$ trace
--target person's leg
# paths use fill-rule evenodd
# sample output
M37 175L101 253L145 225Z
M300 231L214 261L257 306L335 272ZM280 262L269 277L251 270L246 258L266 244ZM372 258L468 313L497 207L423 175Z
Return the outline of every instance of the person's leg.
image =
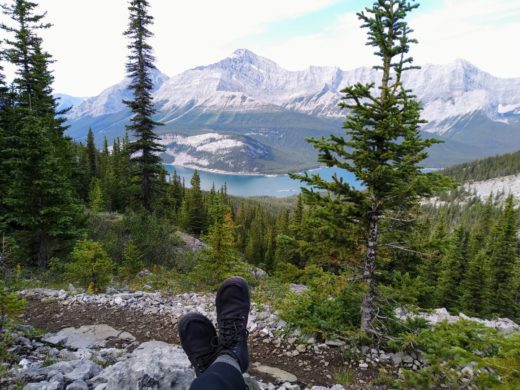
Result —
M242 373L246 371L249 365L249 358L247 342L248 335L247 323L250 307L250 296L248 284L244 279L235 277L225 281L218 290L216 298L217 320L219 328L218 344L214 341L217 339L214 327L207 318L198 313L192 313L183 317L179 324L179 331L182 345L194 367L198 377L191 385L190 390L201 390L205 389L220 390L245 390L246 386Z
M205 372L195 379L190 388L190 390L246 390L246 385L242 375L241 371L236 369L233 365L223 362L215 361Z

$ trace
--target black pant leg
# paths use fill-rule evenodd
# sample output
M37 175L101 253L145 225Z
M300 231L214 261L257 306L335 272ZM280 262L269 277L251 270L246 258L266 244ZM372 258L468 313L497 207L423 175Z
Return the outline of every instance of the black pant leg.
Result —
M209 368L192 383L190 390L246 390L246 385L242 375L237 369L227 363L217 362L209 367Z

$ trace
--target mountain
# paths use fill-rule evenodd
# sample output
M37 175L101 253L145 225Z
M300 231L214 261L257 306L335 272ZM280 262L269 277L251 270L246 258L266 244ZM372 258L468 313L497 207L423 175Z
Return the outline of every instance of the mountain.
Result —
M65 94L58 93L53 96L58 99L58 108L57 106L58 111L59 111L80 105L83 101L87 99L88 98L82 97L76 97Z
M156 86L154 97L158 111L156 119L165 124L157 130L163 134L173 133L185 136L216 133L234 137L248 137L246 142L255 142L272 151L263 157L268 164L261 164L259 156L251 158L259 161L256 171L263 171L267 165L276 172L316 166L316 154L304 139L310 136L319 137L331 133L341 133L341 123L345 113L338 108L342 88L357 82L377 83L381 76L373 68L360 68L348 71L335 67L313 67L300 71L289 71L270 60L259 56L248 50L240 49L228 57L216 63L191 69L170 78L157 71L154 75ZM520 79L500 79L478 69L467 61L458 60L448 65L427 65L418 70L408 72L403 80L406 87L413 91L424 106L423 117L429 121L422 129L425 136L435 136L447 142L431 149L428 166L439 167L514 150L520 148ZM87 99L69 112L70 136L81 140L90 126L96 134L112 139L122 134L131 114L120 100L129 97L126 80L102 92L99 96ZM288 166L280 161L279 156L287 156L291 162ZM230 157L229 167L241 165ZM215 164L209 163L208 168L215 168Z

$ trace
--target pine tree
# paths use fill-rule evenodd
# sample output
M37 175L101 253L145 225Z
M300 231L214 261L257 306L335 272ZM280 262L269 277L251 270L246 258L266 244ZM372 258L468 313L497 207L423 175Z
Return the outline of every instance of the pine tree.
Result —
M27 257L33 260L33 264L44 268L51 257L67 251L78 236L82 225L82 210L73 192L69 181L63 170L60 159L56 155L56 149L47 133L41 130L46 128L40 119L30 115L21 119L15 129L17 136L8 140L13 151L12 156L20 156L5 162L14 179L7 189L5 200L7 208L6 221L17 237L19 244L24 243L27 250Z
M88 172L89 183L93 178L98 176L98 157L97 150L95 146L94 133L93 135L92 129L89 129L87 137L87 147L86 145L87 150Z
M207 218L200 183L200 177L197 170L195 170L190 183L191 187L186 198L187 216L188 219L187 224L187 231L196 235L201 235L206 229Z
M50 257L69 247L78 234L82 224L82 211L78 201L72 177L76 166L73 156L73 149L70 140L64 137L64 120L57 111L57 102L52 93L53 77L48 65L52 62L50 55L42 50L42 41L37 32L50 26L42 21L45 14L37 14L37 4L23 0L14 0L12 5L3 5L4 13L12 20L11 25L0 26L11 36L7 40L6 58L15 66L16 76L13 82L12 107L8 126L4 140L5 146L2 152L5 156L2 169L7 169L12 177L5 189L5 220L17 239L24 241L24 247L28 250L27 257L44 268Z
M464 313L471 316L476 316L488 311L487 305L485 301L485 290L486 276L489 272L488 266L488 254L485 248L470 258L461 285L461 291L462 293L460 297L459 306Z
M213 288L217 287L227 278L231 276L243 273L239 256L235 246L233 234L234 224L231 215L230 210L227 210L222 221L211 226L206 239L208 246L204 251L199 263L195 268L194 273L198 283L207 288Z
M442 267L436 292L437 304L448 308L454 310L460 309L458 305L462 292L461 285L467 265L468 255L468 235L463 224L457 228L452 237L449 248L442 263Z
M7 171L4 166L7 156L5 152L4 152L7 145L6 143L8 120L7 121L8 100L9 102L8 94L8 90L5 81L4 69L0 61L0 234L5 231L4 217L6 211L4 201L6 193L5 192L8 185L9 176ZM0 48L0 59L3 58L3 53L1 45ZM2 43L0 40L0 46Z
M363 275L367 288L361 307L361 328L368 333L377 333L373 325L377 282L374 276L380 244L380 219L389 217L402 218L422 197L430 195L438 182L443 181L439 175L423 172L419 163L428 155L425 150L436 141L420 139L419 127L423 122L420 117L420 104L402 84L403 73L412 68L412 58L408 56L410 45L416 41L409 36L412 31L405 19L418 5L405 0L379 0L357 16L368 30L368 44L376 49L375 55L381 59L382 64L374 68L380 71L381 80L379 85L358 83L343 90L343 101L340 106L349 110L344 126L350 139L334 135L326 139L312 139L312 143L319 151L319 161L329 167L338 167L353 173L365 189L357 190L336 177L330 183L317 175L301 177L304 181L321 190L335 195L325 201L332 205L340 203L350 216L349 221L362 224L365 230L366 250Z
M513 195L510 195L505 204L504 209L493 234L494 239L491 246L490 267L491 273L489 289L489 293L491 294L492 312L505 316L510 316L514 315L514 291L512 290L513 276L515 273L515 267L518 263L519 254L518 247L518 212L515 208Z
M100 179L94 178L91 182L91 188L89 192L89 206L92 212L98 213L104 210L106 202L105 201L103 192Z
M159 184L160 178L164 171L159 154L165 148L157 142L159 138L154 131L154 127L161 124L152 119L155 110L152 97L153 83L149 72L155 69L151 46L146 41L154 35L148 28L153 22L153 17L148 14L149 4L147 0L131 0L128 8L130 13L130 20L128 29L124 33L130 40L128 47L130 51L126 68L131 81L130 88L134 95L134 99L125 102L133 113L131 124L127 126L128 130L134 133L136 139L128 145L130 154L137 168L137 179L140 184L140 193L139 198L142 205L146 210L151 210L153 202L161 188Z

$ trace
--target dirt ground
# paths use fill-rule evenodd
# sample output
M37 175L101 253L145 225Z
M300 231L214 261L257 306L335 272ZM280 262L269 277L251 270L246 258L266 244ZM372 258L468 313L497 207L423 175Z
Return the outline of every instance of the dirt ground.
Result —
M176 319L166 315L156 314L148 314L144 316L141 312L109 306L100 306L91 304L71 305L64 305L54 301L43 301L30 299L23 320L27 323L46 332L55 332L66 327L78 327L84 325L107 324L117 329L126 331L134 335L139 342L151 340L158 340L173 344L180 344L178 336ZM274 344L264 342L264 339L250 336L250 345L251 361L278 368L294 374L298 379L298 384L303 387L313 385L329 386L338 383L338 374L345 371L347 367L341 354L337 348L329 348L322 356L309 352L305 352L293 357L289 357L283 354L283 347L277 348ZM373 371L350 370L351 377L355 377L356 384L352 384L348 389L385 389L386 387L370 385L375 374ZM253 372L254 375L267 381L272 381L272 379Z

